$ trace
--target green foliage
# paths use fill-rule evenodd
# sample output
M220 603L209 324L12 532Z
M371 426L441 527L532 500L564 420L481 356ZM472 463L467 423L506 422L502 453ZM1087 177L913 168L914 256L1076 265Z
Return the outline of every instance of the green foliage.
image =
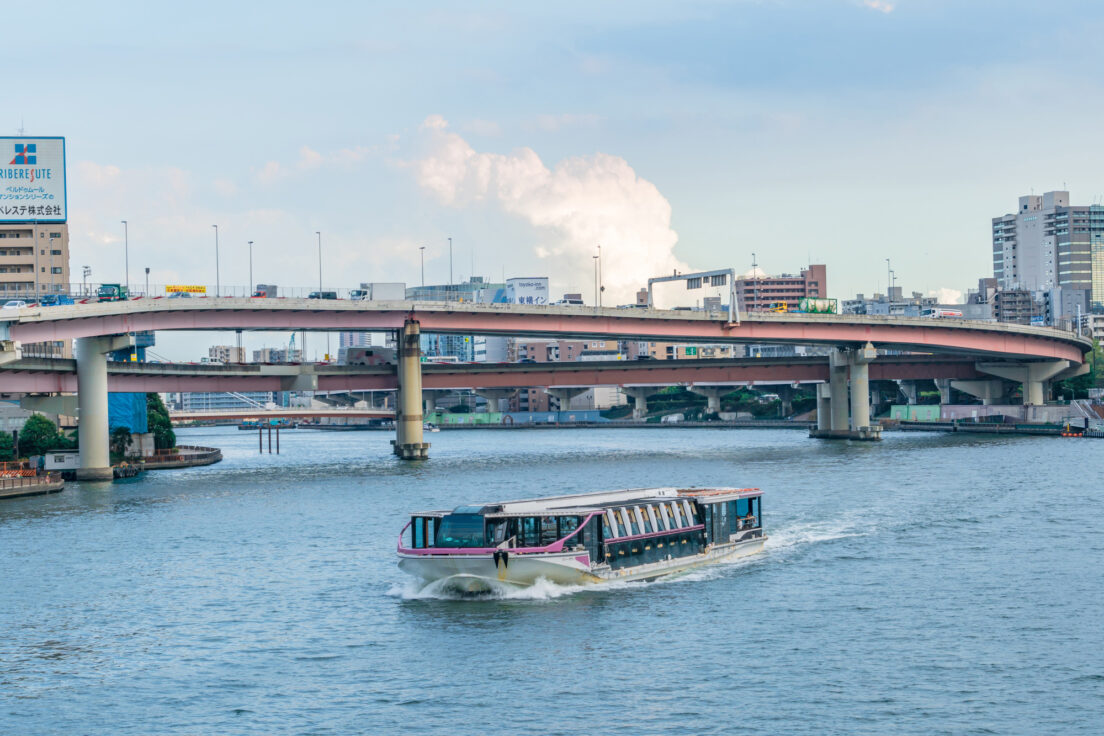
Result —
M176 440L167 409L158 393L146 393L148 430L154 435L154 444L156 449L170 449L176 446Z
M1086 360L1089 365L1089 371L1083 375L1061 381L1055 384L1054 392L1057 397L1064 399L1082 399L1088 397L1088 389L1100 387L1104 384L1104 353L1099 341L1094 341L1093 350L1086 356Z
M20 452L25 458L34 455L42 455L51 450L64 446L67 441L59 432L58 427L50 420L41 414L35 414L28 418L19 436Z
M0 433L0 462L7 461L15 460L14 443L12 435L5 431Z
M129 429L124 426L120 426L111 431L109 448L112 456L121 459L125 456L127 447L130 443L132 435Z

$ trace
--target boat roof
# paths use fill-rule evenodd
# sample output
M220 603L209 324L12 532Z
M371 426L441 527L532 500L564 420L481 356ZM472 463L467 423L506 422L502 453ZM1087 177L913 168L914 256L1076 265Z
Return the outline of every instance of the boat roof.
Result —
M757 488L716 487L698 488L659 487L604 491L511 501L496 504L464 505L448 511L417 512L413 516L441 516L453 513L465 513L501 517L547 515L583 515L598 512L608 508L692 498L707 503L717 503L760 496L762 492Z

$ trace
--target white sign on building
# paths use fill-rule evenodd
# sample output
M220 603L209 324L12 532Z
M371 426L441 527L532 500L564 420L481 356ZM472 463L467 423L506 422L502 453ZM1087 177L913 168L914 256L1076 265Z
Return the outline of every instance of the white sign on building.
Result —
M0 222L63 222L67 220L65 164L65 142L63 137L0 137Z
M545 305L549 303L549 279L545 277L535 277L531 278L512 278L506 280L506 298L508 303L518 304Z

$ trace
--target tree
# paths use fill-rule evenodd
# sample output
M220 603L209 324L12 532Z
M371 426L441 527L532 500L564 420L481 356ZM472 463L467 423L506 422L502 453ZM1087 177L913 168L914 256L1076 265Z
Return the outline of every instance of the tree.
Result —
M176 440L167 409L158 393L147 393L147 411L148 431L154 435L154 444L156 449L170 449L176 446Z
M5 431L0 433L0 461L10 461L15 459L14 442L12 435Z
M36 455L42 455L57 447L66 441L60 434L57 427L51 420L40 414L35 414L27 419L19 436L20 454L25 457Z
M112 430L110 437L110 451L112 455L121 458L125 457L127 448L130 444L132 435L130 429L124 426L120 426Z

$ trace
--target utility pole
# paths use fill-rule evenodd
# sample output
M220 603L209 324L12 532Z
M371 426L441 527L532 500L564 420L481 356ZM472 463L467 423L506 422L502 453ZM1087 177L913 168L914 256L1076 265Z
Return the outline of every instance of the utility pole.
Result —
M595 309L599 307L598 273L598 263L599 255L592 256L594 264L594 301Z
M249 259L249 283L247 287L248 296L252 296L254 292L254 288L252 272L252 246L254 241L248 241Z
M886 258L885 260L887 264L887 302L889 299L889 290L891 287L892 275L891 262L889 258Z
M91 268L86 265L82 267L82 297L86 297L88 295L87 288L87 280L91 273Z
M452 286L453 284L453 251L452 238L450 237L448 238L449 246L450 269L449 278L449 285Z
M216 291L215 296L218 297L220 293L219 259L218 224L213 225L215 236L216 264Z
M752 255L753 259L752 267L753 266L752 272L755 286L754 293L754 298L756 310L760 310L759 299L759 278L756 254L753 251Z
M129 279L129 256L128 233L128 220L122 220L121 222L124 226L124 237L125 259L125 274L126 288L128 299L130 290Z
M322 252L321 235L320 231L316 231L318 246L319 275L319 297L322 298Z
M597 258L598 280L599 287L598 290L598 306L602 307L602 299L604 292L604 285L602 279L601 244L597 246L598 253Z
M150 295L149 288L149 277L150 269L147 265L145 268L145 289L144 296L148 299Z
M425 286L424 271L424 251L426 246L419 246L421 261L421 286L423 287Z

